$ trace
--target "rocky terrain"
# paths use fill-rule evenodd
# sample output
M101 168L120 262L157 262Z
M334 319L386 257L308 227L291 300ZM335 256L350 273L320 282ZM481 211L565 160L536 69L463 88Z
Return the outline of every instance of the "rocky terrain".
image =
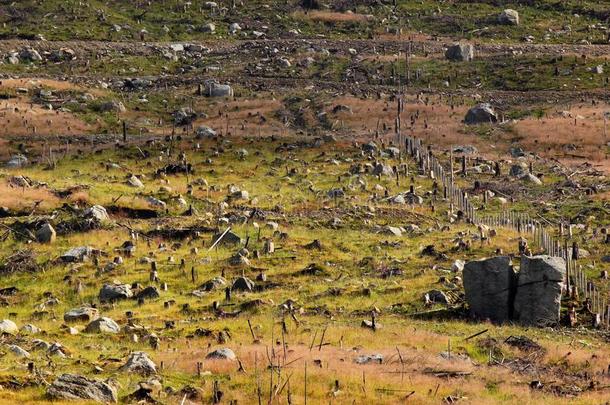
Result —
M372 403L479 404L502 403L606 403L610 397L610 238L609 39L610 2L589 0L491 1L194 1L0 0L0 295L0 403L317 404Z

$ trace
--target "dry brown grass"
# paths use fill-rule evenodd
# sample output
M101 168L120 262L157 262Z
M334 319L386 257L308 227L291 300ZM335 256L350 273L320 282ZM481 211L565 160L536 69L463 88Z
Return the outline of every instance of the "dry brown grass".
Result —
M306 12L299 11L295 12L291 15L295 18L306 19L328 23L351 22L362 22L367 21L371 18L363 14L353 13L345 13L326 11L321 11L315 10Z
M42 201L39 206L39 210L47 210L55 208L59 205L59 199L47 189L41 188L24 188L26 189L12 187L5 181L0 182L0 206L2 206L17 210L25 209L29 209L33 207L35 202Z

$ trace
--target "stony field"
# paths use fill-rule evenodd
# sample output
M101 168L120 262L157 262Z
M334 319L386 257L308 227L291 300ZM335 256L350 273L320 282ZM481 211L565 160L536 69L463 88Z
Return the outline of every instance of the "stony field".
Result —
M609 1L326 1L194 1L0 0L0 279L0 403L307 404L496 404L605 404L610 397L610 239L609 30Z

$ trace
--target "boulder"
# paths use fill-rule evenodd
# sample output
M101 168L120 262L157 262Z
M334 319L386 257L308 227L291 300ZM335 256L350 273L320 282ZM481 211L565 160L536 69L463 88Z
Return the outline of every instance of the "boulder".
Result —
M233 291L246 291L251 292L255 286L254 282L246 277L238 277L233 283L231 289Z
M158 288L155 286L149 286L137 293L136 298L136 299L140 300L141 299L152 299L159 298L160 294Z
M19 346L17 345L8 345L8 349L15 355L18 357L26 358L30 358L30 353L25 350Z
M52 399L69 400L89 400L101 403L118 403L116 388L106 382L90 379L79 375L71 374L62 374L47 388L47 396Z
M129 284L104 284L99 293L99 300L102 302L113 301L130 298L134 295Z
M199 126L196 131L196 136L202 138L215 137L217 134L217 132L211 128L207 126Z
M126 112L126 108L122 102L115 100L109 100L111 101L104 102L99 105L99 108L100 112Z
M394 174L393 170L391 166L382 164L383 163L379 163L375 165L373 169L372 174L376 176L393 176Z
M525 164L521 163L521 164L513 164L509 170L509 174L514 177L520 177L524 176L527 172L527 167Z
M206 359L219 360L229 360L233 361L237 359L236 355L235 354L231 349L227 348L222 348L214 350L206 355Z
M136 351L131 353L128 358L125 364L119 368L121 371L129 373L134 373L147 376L156 374L156 367L155 363L151 360L145 352L140 351Z
M229 26L229 33L231 34L235 34L242 29L240 25L237 23L231 23Z
M22 326L20 330L20 333L23 334L31 335L40 333L41 331L41 329L36 326L32 324L25 324L27 325Z
M22 155L16 155L11 157L9 161L6 163L6 167L11 168L17 168L22 167L28 164L28 158Z
M200 286L199 286L198 290L200 291L209 292L214 290L227 284L225 279L221 277L216 277L212 279L207 281Z
M489 103L481 103L471 108L467 113L464 120L466 124L471 125L476 124L491 123L495 123L498 121L497 116L495 112Z
M110 333L115 334L120 332L120 327L115 321L110 318L106 317L101 317L92 321L86 326L85 331L87 333Z
M231 231L228 231L222 238L218 244L219 245L234 245L241 244L241 239L238 235ZM212 239L212 243L214 243L221 237L222 233L219 233L214 235Z
M512 315L512 301L513 293L516 283L516 275L511 265L509 257L503 256L469 262L464 266L463 273L463 278L466 300L469 305L471 314L477 318L488 319L494 322L504 322L510 320Z
M127 180L127 184L132 187L137 188L142 188L145 186L144 185L139 178L134 175L131 175Z
M536 176L535 175L530 173L527 173L521 177L520 178L521 181L534 184L537 185L541 185L543 184L541 180Z
M60 258L63 262L82 262L88 258L93 253L93 249L88 246L82 246L80 247L76 247L69 250L63 254Z
M211 23L206 23L201 26L201 31L205 33L214 33L215 31L215 24Z
M102 206L98 205L94 205L88 209L84 212L85 217L95 219L101 222L104 221L108 221L109 217L106 209Z
M220 84L214 81L207 81L205 84L205 95L208 97L231 97L234 95L234 91L230 85Z
M519 25L519 13L516 11L512 9L504 9L498 16L498 21L500 24L513 25Z
M559 322L562 292L565 280L565 262L563 258L547 256L535 256L531 257L523 256L517 282L517 290L514 303L514 319L523 325L542 326L555 325Z
M445 53L445 57L449 60L454 61L469 61L473 60L474 56L474 48L472 44L456 44L449 47L448 48Z
M56 238L56 230L48 223L44 223L36 232L36 238L39 243L51 243L55 242Z
M7 334L16 335L19 331L18 327L17 326L13 321L7 319L3 319L5 320L0 321L0 335Z
M68 323L73 322L89 322L98 318L100 314L96 308L88 307L79 307L70 310L64 314L64 321Z
M173 117L174 115L174 120L175 124L180 126L187 125L191 124L197 117L197 113L189 107L185 107L187 108L182 108L174 112Z
M26 62L35 62L42 61L42 58L38 51L33 48L29 47L24 47L19 53L19 59Z

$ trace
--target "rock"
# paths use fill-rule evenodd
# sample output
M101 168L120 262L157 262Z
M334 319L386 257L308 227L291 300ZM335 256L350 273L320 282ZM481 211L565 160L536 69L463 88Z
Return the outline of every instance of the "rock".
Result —
M220 84L214 81L205 81L205 95L208 97L233 97L234 92L231 86L224 84Z
M201 26L200 31L206 33L214 33L215 31L215 24L211 23L206 23Z
M30 358L30 353L25 350L19 346L17 345L8 345L8 349L15 355L18 357L29 358Z
M474 56L474 48L472 44L455 44L450 46L445 53L445 57L449 60L454 61L469 61L473 60Z
M140 300L141 299L152 299L159 298L160 294L158 288L155 286L149 286L137 293L136 298L136 299Z
M237 23L231 23L229 26L229 33L231 34L235 34L242 29L240 25Z
M19 331L18 328L16 324L10 320L6 319L5 319L1 321L0 322L0 335L5 334L17 335Z
M189 125L197 118L197 114L191 107L185 107L187 108L182 108L178 110L173 113L174 123L179 126Z
M147 376L156 374L156 367L155 363L151 360L145 352L140 351L136 351L131 353L128 358L125 364L119 368L121 371L129 373L134 373Z
M469 305L471 314L478 318L485 319L489 319L494 322L504 322L511 319L512 312L511 291L513 291L516 284L516 275L510 263L509 257L501 256L488 259L468 262L464 267L463 274L463 278L466 300Z
M511 146L509 150L510 155L515 158L523 157L525 156L525 152L522 147L516 146Z
M500 24L513 25L519 25L519 13L516 11L512 9L504 9L498 16L498 21Z
M82 262L86 260L93 253L93 249L88 246L82 246L80 247L76 247L71 249L62 255L60 259L65 262Z
M372 355L361 355L356 357L355 362L360 365L373 363L382 364L385 357L381 354L374 354Z
M393 170L391 166L379 163L377 164L376 164L372 172L373 175L378 176L382 175L385 176L393 176L394 174Z
M102 302L113 301L130 298L134 295L129 284L104 284L99 293L99 300Z
M238 277L233 283L231 289L233 291L246 291L251 292L253 289L255 285L253 281L245 277Z
M85 331L87 333L110 333L115 334L120 332L120 327L115 321L110 318L106 317L101 317L92 321L86 326Z
M19 56L20 60L28 62L38 62L43 60L41 56L38 51L33 48L29 47L24 47L26 48L21 49L19 53Z
M22 167L28 164L28 160L25 156L21 155L16 155L11 157L9 161L6 163L6 167L13 168L17 168Z
M70 310L64 314L64 321L68 323L73 322L89 322L98 318L100 314L96 308L88 307L79 307Z
M339 188L334 188L336 189L332 189L327 192L327 196L330 198L341 198L345 197L345 193L343 189Z
M234 245L241 244L242 242L240 237L236 234L231 231L228 231L218 243L218 245ZM212 239L212 243L216 242L216 241L221 237L222 233L219 233L214 235Z
M378 146L373 142L372 141L362 145L362 151L366 153L372 153L377 151L378 150Z
M520 178L521 181L538 185L542 185L543 184L541 180L537 177L534 175L530 173L527 173L521 177Z
M464 268L465 264L464 261L457 259L453 264L451 270L453 272L462 272Z
M201 138L214 137L218 134L218 133L211 128L207 126L199 126L196 131L196 136Z
M391 226L386 226L385 228L384 226L383 232L388 235L398 236L402 236L402 231L400 228Z
M14 53L9 55L6 58L7 63L12 65L16 65L20 63L20 61L18 55L19 54Z
M497 116L495 112L489 103L481 103L470 109L467 113L464 120L466 124L471 125L476 124L491 123L495 123L498 121Z
M233 255L229 258L228 263L232 266L250 266L250 262L248 258L238 253Z
M71 374L62 374L47 388L47 396L52 399L77 400L90 400L101 403L117 403L117 392L116 388L106 382L90 379L79 375Z
M559 322L562 292L565 279L565 262L563 258L547 256L535 256L531 257L523 256L521 260L521 266L517 282L517 290L514 302L514 319L523 325L542 326L550 326L555 325Z
M134 175L131 175L127 180L127 184L132 187L137 188L142 188L145 186L144 185L139 178Z
M100 112L119 112L121 113L126 112L126 108L122 102L115 100L111 100L100 104L99 108Z
M56 230L48 223L44 223L36 232L36 238L39 243L51 243L55 242L56 238Z
M230 194L228 198L231 201L238 201L240 200L245 201L249 200L249 193L245 190L241 190L237 191L234 191L236 192Z
M63 47L58 50L53 50L49 56L49 60L53 62L57 62L70 61L74 59L75 59L75 51L72 49Z
M424 299L426 303L434 303L449 304L450 300L445 293L439 290L431 290L425 294Z
M84 212L84 216L88 218L92 218L97 220L101 222L106 221L110 219L106 209L102 206L98 205L94 205L88 209Z
M36 326L32 324L27 324L22 327L21 326L20 332L21 334L25 334L30 335L37 334L41 332L41 329Z
M475 146L469 145L463 145L461 146L457 146L453 148L453 152L455 153L468 154L474 154L478 152L477 148Z
M146 200L150 206L158 208L165 209L167 205L164 201L161 200L151 196L147 196L149 197L146 197Z
M214 290L227 284L225 279L221 277L216 277L212 279L207 281L200 286L199 286L198 290L200 291L209 292Z
M229 360L233 361L237 359L236 355L234 353L231 349L227 348L222 348L214 350L206 355L206 359L215 360Z
M509 170L509 174L514 177L520 177L524 176L527 172L527 166L523 163L519 164L513 164Z

